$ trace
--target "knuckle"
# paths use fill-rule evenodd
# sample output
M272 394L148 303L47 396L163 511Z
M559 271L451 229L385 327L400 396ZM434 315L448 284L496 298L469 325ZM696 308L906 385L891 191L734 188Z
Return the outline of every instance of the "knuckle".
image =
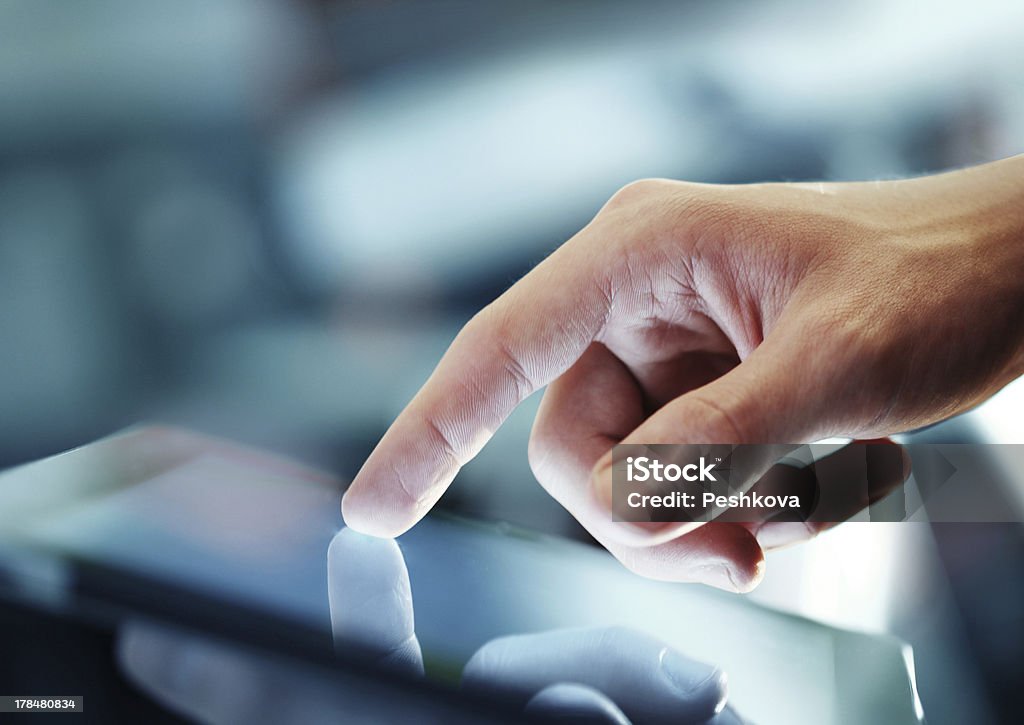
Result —
M506 378L511 381L515 389L514 393L517 400L522 401L532 393L537 387L533 375L529 372L521 361L519 355L510 349L504 338L499 337L496 342L496 349L501 361L502 370Z
M538 378L536 362L530 355L524 353L523 325L521 319L527 312L519 307L511 297L503 296L480 311L467 324L463 332L472 342L474 349L490 352L499 367L499 374L508 385L516 400L521 402L541 386Z
M743 205L735 194L724 193L721 187L653 178L634 181L618 190L607 202L598 216L607 219L616 226L628 229L628 237L634 242L645 241L657 247L665 243L674 256L681 251L692 257L705 245L715 249L734 239L742 225Z
M651 178L646 178L633 181L618 189L609 199L605 206L605 210L614 210L626 207L631 207L639 203L646 203L661 198L665 192L672 184L667 180Z

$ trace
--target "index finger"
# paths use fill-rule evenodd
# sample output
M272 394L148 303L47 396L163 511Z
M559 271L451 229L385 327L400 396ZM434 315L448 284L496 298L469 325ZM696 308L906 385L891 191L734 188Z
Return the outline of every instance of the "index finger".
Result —
M580 244L591 231L587 227L477 315L461 330L426 383L394 422L360 470L343 499L342 510L347 525L363 533L387 537L398 536L420 520L445 491L462 466L474 457L517 405L570 367L600 332L611 309L611 290L594 250L602 245Z

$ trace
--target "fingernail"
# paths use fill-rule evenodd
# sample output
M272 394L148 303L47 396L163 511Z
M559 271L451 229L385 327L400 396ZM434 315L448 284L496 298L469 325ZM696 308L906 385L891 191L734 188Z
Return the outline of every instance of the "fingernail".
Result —
M662 670L675 688L684 695L691 696L706 690L717 690L724 695L726 678L725 672L718 668L688 659L673 650L666 648L662 651L660 665Z

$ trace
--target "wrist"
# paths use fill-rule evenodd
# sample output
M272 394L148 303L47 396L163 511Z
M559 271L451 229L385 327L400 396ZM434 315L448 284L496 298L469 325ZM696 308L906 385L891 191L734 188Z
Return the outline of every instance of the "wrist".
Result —
M978 321L1004 318L1009 354L1002 369L999 383L1003 385L1024 374L1024 155L1001 161L933 177L933 207L938 215L944 215L945 236L960 246L959 259L952 260L957 270L970 276L971 282L980 292L970 313Z
M989 306L977 308L973 314L988 316L993 309L1009 309L1011 317L1007 333L1011 337L1015 354L1008 362L1004 383L1024 375L1024 155L949 174L951 190L941 200L947 200L954 194L961 200L959 204L949 204L955 215L950 231L962 237L964 267L969 264L977 284L984 292Z
M956 390L954 412L966 411L1024 373L1024 155L987 165L916 179L855 185L850 191L859 220L880 234L879 258L885 260L887 284L900 288L896 324L914 341L921 364L916 370L934 373L929 388Z

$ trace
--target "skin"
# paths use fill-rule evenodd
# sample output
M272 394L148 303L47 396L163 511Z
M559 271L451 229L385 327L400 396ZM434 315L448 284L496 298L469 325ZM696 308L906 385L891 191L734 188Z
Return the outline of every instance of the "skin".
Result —
M660 180L635 181L614 195L587 226L464 326L430 378L378 444L343 499L343 514L349 527L378 536L397 536L416 523L437 501L461 467L478 452L514 407L537 389L547 386L529 445L530 463L540 483L625 565L646 576L677 581L699 581L740 592L751 589L763 574L763 550L809 537L821 527L719 522L668 530L611 522L607 502L614 443L798 443L839 435L873 439L936 422L974 407L1024 372L1024 155L999 162L930 177L886 182L720 186Z

